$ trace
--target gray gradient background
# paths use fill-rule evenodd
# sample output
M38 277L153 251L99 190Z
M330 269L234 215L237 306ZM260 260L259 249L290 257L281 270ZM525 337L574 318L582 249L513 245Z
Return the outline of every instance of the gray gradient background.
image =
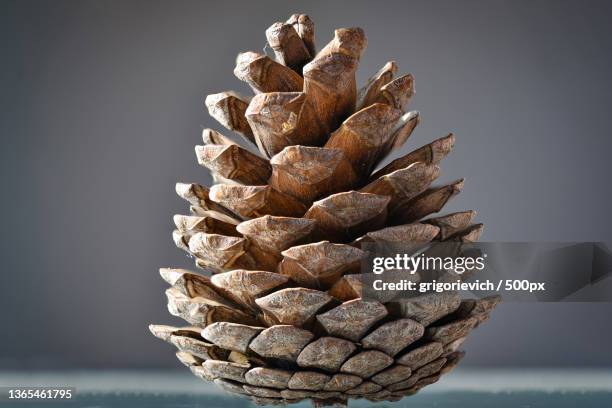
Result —
M0 368L125 367L177 367L171 348L150 337L146 324L174 322L165 311L164 285L157 275L158 266L191 266L191 262L171 243L171 215L187 207L173 192L175 180L210 182L205 170L197 166L193 150L203 127L219 127L203 110L204 95L228 89L247 90L232 74L235 54L246 49L262 50L266 26L299 10L315 19L319 47L331 38L334 26L363 26L370 41L358 74L362 81L388 59L396 59L402 70L415 74L417 94L411 106L421 112L423 120L404 152L453 131L459 140L455 151L443 164L443 181L462 176L468 178L464 192L452 202L451 210L475 208L487 228L483 239L506 241L611 241L609 210L612 194L610 177L612 68L612 6L604 1L413 1L345 2L231 1L210 3L187 1L2 1L0 17L1 69L0 114L3 234L2 241ZM570 366L611 365L612 304L506 304L468 340L466 365L545 365Z

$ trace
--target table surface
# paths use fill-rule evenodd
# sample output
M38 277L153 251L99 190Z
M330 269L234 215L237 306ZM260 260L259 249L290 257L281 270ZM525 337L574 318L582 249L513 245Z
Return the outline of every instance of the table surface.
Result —
M443 378L440 382L425 388L415 395L393 403L370 403L364 400L356 400L349 403L349 407L421 407L425 408L492 407L498 408L521 407L529 408L562 407L598 408L612 406L612 369L590 370L540 369L508 370L498 370L458 369ZM70 403L61 404L75 408L120 408L124 407L175 408L217 407L238 408L254 406L249 400L225 393L212 384L202 381L184 370L177 371L88 371L0 372L0 387L24 387L59 386L76 388L76 398ZM309 407L309 402L301 402L291 407ZM40 402L38 406L58 406L49 402ZM0 403L3 407L17 405L5 401ZM34 406L30 403L18 404L23 407Z

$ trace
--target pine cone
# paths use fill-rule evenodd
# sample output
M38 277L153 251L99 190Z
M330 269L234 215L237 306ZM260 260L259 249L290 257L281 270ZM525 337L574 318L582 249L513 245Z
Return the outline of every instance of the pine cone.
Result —
M373 401L398 400L437 380L455 367L464 354L459 349L470 330L488 318L499 297L462 301L457 293L430 293L397 302L362 299L360 264L365 255L362 242L385 242L475 241L483 227L473 223L475 212L468 211L430 218L463 188L463 179L443 186L430 186L439 174L438 163L449 153L456 141L452 133L380 167L387 153L404 145L419 121L419 113L404 111L414 92L412 75L396 76L397 64L388 62L357 92L354 74L367 41L361 28L337 29L333 40L315 54L313 22L305 15L293 15L286 23L274 23L265 33L277 60L251 51L238 55L235 76L248 83L256 95L250 100L230 91L208 96L205 103L212 117L256 146L262 155L256 155L215 130L207 129L203 132L204 145L195 147L198 162L210 170L217 184L210 188L195 184L177 183L176 192L190 203L191 215L175 215L174 241L178 247L188 252L209 275L178 269L161 269L161 275L172 287L166 291L169 312L187 321L190 327L149 326L154 335L178 347L177 357L198 377L213 382L228 391L248 396L259 404L278 404L311 398L316 405L344 405L351 398L366 398Z

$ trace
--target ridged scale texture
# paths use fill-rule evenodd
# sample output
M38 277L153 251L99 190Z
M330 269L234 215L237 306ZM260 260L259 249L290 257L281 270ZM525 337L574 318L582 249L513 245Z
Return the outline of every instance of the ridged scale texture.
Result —
M419 122L419 113L404 111L414 93L414 79L410 74L394 78L398 68L394 62L387 62L358 92L354 74L367 41L361 28L337 29L332 41L316 54L313 23L308 16L295 14L286 22L274 23L265 33L277 60L250 51L239 55L235 75L250 85L257 97L248 99L230 91L207 96L206 105L212 117L260 150L260 156L211 128L203 132L204 145L195 147L198 162L209 169L217 183L212 189L193 183L178 183L176 192L190 203L190 216L175 215L174 243L194 257L197 265L209 274L177 269L161 269L161 275L172 287L166 292L169 312L189 322L187 327L150 325L151 333L177 347L177 358L198 377L213 382L228 392L246 395L259 405L277 405L309 398L317 405L344 405L350 398L366 398L372 401L396 400L415 393L455 367L463 356L459 348L471 330L488 318L499 297L462 300L456 292L428 293L409 299L381 298L377 300L363 299L359 265L366 255L363 243L411 243L417 247L433 241L477 241L483 225L473 223L475 212L467 211L432 217L462 188L463 179L441 186L430 186L439 174L439 162L453 149L454 135L448 135L381 166L387 153L402 146Z

